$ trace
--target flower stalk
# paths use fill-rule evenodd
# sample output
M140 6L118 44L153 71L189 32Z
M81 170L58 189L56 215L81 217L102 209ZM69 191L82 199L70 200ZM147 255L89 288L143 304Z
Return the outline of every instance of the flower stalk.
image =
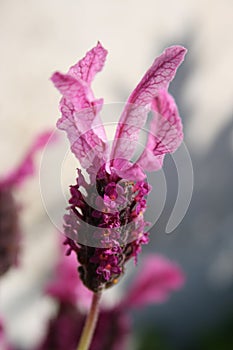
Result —
M88 350L91 344L92 339L93 337L97 322L99 313L99 305L101 296L101 292L96 292L98 293L93 293L93 295L91 307L84 326L82 333L77 350Z

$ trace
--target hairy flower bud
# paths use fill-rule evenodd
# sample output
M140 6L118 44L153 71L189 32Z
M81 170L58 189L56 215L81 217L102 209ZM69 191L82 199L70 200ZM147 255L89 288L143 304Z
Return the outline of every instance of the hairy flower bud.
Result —
M146 207L146 196L150 189L149 185L145 181L131 182L121 178L112 170L110 174L102 167L97 176L95 185L86 183L80 171L76 185L70 187L71 196L70 201L69 214L65 216L65 232L69 238L65 242L70 247L68 254L73 250L76 252L78 261L80 262L79 271L80 277L85 285L90 289L95 292L102 290L116 284L120 276L124 273L125 267L125 263L132 257L136 258L138 253L141 249L141 245L148 242L148 234L144 232L146 224L143 217L143 213ZM84 188L87 194L85 195L81 192Z

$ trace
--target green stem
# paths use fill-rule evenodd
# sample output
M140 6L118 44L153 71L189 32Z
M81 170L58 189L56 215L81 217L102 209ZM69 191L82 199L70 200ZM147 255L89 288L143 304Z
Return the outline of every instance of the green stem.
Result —
M101 291L97 293L93 293L93 295L91 307L84 326L82 333L77 350L88 350L91 344L91 342L93 337L97 322L99 311L99 304L101 295Z

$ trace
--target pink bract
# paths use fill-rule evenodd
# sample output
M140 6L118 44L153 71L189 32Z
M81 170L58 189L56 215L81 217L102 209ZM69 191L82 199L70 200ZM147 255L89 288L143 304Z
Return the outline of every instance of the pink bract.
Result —
M146 257L142 263L141 268L138 272L136 277L132 283L128 292L127 296L123 302L123 304L129 307L145 306L146 304L159 303L165 302L169 297L172 292L180 289L183 285L185 281L185 277L183 272L180 267L176 263L169 260L162 256L156 255L151 254Z
M127 179L131 173L139 179L143 178L142 174L143 170L153 171L161 168L165 154L175 151L183 139L182 126L178 111L174 100L167 92L169 84L174 77L177 69L182 62L187 50L181 46L173 46L166 49L154 62L130 96L119 121L111 151L108 147L105 132L100 117L100 113L103 103L103 99L95 99L90 84L96 73L102 70L106 58L107 52L99 42L96 47L89 51L83 59L69 69L68 74L54 73L51 79L63 96L60 105L62 115L57 124L58 128L66 131L70 142L72 151L86 170L90 173L95 163L96 173L103 163L111 162L107 166L110 172L112 167L121 172ZM136 163L130 162L133 156L136 148L140 132L145 125L150 110L153 110L153 119L151 123L146 148ZM125 173L117 164L112 164L118 160L130 161Z
M35 139L32 144L29 148L26 154L19 165L16 168L5 174L1 174L0 177L0 188L3 187L12 187L21 185L28 177L34 175L35 171L35 156L37 152L45 146L49 139L52 133L51 131L47 131L38 135Z

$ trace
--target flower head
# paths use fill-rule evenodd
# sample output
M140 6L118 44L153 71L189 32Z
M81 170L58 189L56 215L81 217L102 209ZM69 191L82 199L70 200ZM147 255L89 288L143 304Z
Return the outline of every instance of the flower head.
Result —
M118 124L112 146L109 148L104 128L101 122L100 114L104 99L96 99L91 88L91 82L96 74L103 69L107 52L99 42L96 47L89 51L83 59L69 69L68 74L54 73L51 79L62 95L60 106L62 117L58 120L57 127L66 132L71 145L71 150L89 175L90 181L86 182L79 169L77 183L69 188L71 194L69 212L65 216L65 234L69 237L66 242L70 247L69 251L74 250L81 265L79 271L81 279L88 288L96 292L115 284L124 271L126 262L132 257L136 259L142 245L148 242L148 234L144 232L147 224L142 216L146 209L146 197L150 191L150 187L145 180L146 176L145 171L153 171L161 168L165 154L175 151L183 139L182 126L178 111L174 100L167 91L169 84L174 77L178 67L184 59L186 49L180 46L173 46L165 50L154 62L130 96L123 111ZM136 161L132 161L135 154L141 130L147 121L149 112L153 113L145 149Z

